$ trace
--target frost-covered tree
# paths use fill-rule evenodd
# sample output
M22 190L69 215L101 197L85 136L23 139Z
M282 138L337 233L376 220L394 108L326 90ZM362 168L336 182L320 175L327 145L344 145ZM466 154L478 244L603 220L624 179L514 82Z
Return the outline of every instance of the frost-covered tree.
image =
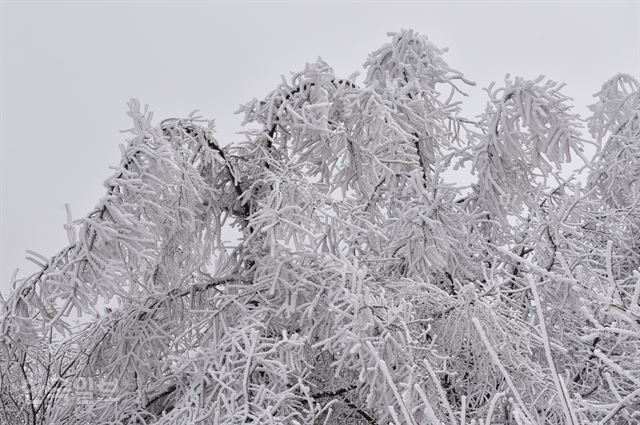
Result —
M3 302L0 324L0 419L9 424L343 424L640 423L640 100L638 81L622 73L604 84L587 122L591 139L581 133L583 120L574 113L560 83L506 77L504 87L489 86L487 110L475 121L461 116L460 104L469 81L443 61L443 51L413 31L402 31L366 59L364 78L340 78L320 59L265 96L241 107L247 127L245 142L224 146L215 139L213 125L195 116L152 123L152 115L135 100L128 105L133 125L116 172L105 184L107 193L87 216L66 225L70 243L50 259L33 254L40 271L13 281L14 292ZM445 182L443 173L469 163L477 179L469 189ZM563 178L558 169L574 156L589 178ZM583 151L585 142L599 148L591 161Z

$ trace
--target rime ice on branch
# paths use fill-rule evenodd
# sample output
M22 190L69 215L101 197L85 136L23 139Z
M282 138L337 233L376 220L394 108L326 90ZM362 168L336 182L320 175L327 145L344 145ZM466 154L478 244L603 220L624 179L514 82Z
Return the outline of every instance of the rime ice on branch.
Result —
M549 81L507 77L504 87L488 87L488 109L475 121L461 115L460 103L470 82L444 62L444 51L413 31L402 31L366 59L363 79L338 77L321 59L279 84L272 92L241 107L248 128L245 142L224 146L214 138L213 125L195 116L152 123L152 115L135 100L128 105L133 125L114 174L106 183L107 193L87 216L66 225L70 243L51 259L35 256L41 271L14 281L15 292L3 303L0 324L0 416L3 422L29 424L208 424L229 423L284 424L633 423L640 420L640 244L638 193L640 132L638 82L623 73L604 84L587 124L593 140L584 139L562 85ZM477 179L470 190L442 182L444 171L470 161ZM585 186L560 176L557 169L578 156L590 173ZM587 141L601 147L593 160L587 160L581 146ZM229 229L240 237L237 243L228 240Z

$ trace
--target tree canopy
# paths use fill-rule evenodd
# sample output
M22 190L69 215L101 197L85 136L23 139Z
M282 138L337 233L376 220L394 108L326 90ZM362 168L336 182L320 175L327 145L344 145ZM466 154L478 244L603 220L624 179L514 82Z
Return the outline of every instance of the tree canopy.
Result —
M477 118L464 117L461 106L470 81L443 60L444 52L425 37L409 30L390 34L390 41L368 56L362 77L338 77L322 59L308 65L262 98L243 104L245 142L225 145L216 140L213 123L196 116L154 122L148 109L132 99L128 113L133 123L115 174L105 182L106 194L91 213L66 225L69 244L51 258L31 254L40 267L38 273L14 279L12 295L2 302L0 322L0 417L4 423L37 424L489 424L493 423L542 424L640 423L640 93L637 79L622 73L604 83L586 119L575 114L561 84L542 78L506 77L503 84L487 87L487 109ZM444 174L462 167L472 170L476 182L467 187L445 181ZM560 174L561 165L574 167L586 178ZM587 155L586 143L595 146L594 156Z

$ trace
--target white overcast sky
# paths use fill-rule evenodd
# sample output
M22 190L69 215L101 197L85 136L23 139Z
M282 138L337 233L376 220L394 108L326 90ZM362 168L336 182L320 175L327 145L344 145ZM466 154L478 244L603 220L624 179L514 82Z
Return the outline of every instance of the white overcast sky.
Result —
M640 77L640 1L510 2L455 1L441 2L122 2L10 2L0 0L1 31L0 144L0 288L5 295L13 269L34 270L23 258L27 248L49 256L65 245L65 203L71 204L75 218L86 214L104 192L103 182L111 173L108 167L119 162L119 147L125 136L118 131L130 127L125 111L128 98L135 97L148 104L158 118L183 116L196 109L218 121L218 138L225 144L239 140L240 117L234 114L240 104L269 92L289 71L298 71L319 56L332 65L337 74L345 77L360 69L368 54L387 41L386 33L408 27L428 36L437 46L450 48L444 59L478 84L467 109L475 114L485 102L481 89L493 81L501 82L507 73L533 78L540 74L567 83L566 93L574 98L577 111L583 113L603 81L621 71Z

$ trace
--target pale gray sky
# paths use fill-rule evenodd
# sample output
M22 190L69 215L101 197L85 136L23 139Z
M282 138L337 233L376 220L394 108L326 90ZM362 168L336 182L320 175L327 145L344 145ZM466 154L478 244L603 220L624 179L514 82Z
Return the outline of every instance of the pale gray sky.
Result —
M445 2L125 2L0 2L1 60L0 113L0 289L6 293L12 271L18 266L24 271L34 269L23 259L26 248L49 256L65 245L65 203L71 204L75 218L86 214L104 192L103 183L119 160L119 147L125 136L118 131L129 127L125 104L131 96L149 104L158 119L185 115L195 109L218 121L218 138L225 144L242 139L237 134L241 117L233 114L239 104L267 93L280 81L280 75L299 70L319 56L333 66L337 74L345 77L359 69L369 53L387 41L386 32L409 27L429 37L437 46L450 48L444 59L479 85L471 92L470 111L477 112L485 102L481 89L493 81L501 82L506 73L531 78L541 74L568 84L565 92L575 98L578 112L583 112L602 82L619 71L640 77L640 1L518 2L449 1Z

